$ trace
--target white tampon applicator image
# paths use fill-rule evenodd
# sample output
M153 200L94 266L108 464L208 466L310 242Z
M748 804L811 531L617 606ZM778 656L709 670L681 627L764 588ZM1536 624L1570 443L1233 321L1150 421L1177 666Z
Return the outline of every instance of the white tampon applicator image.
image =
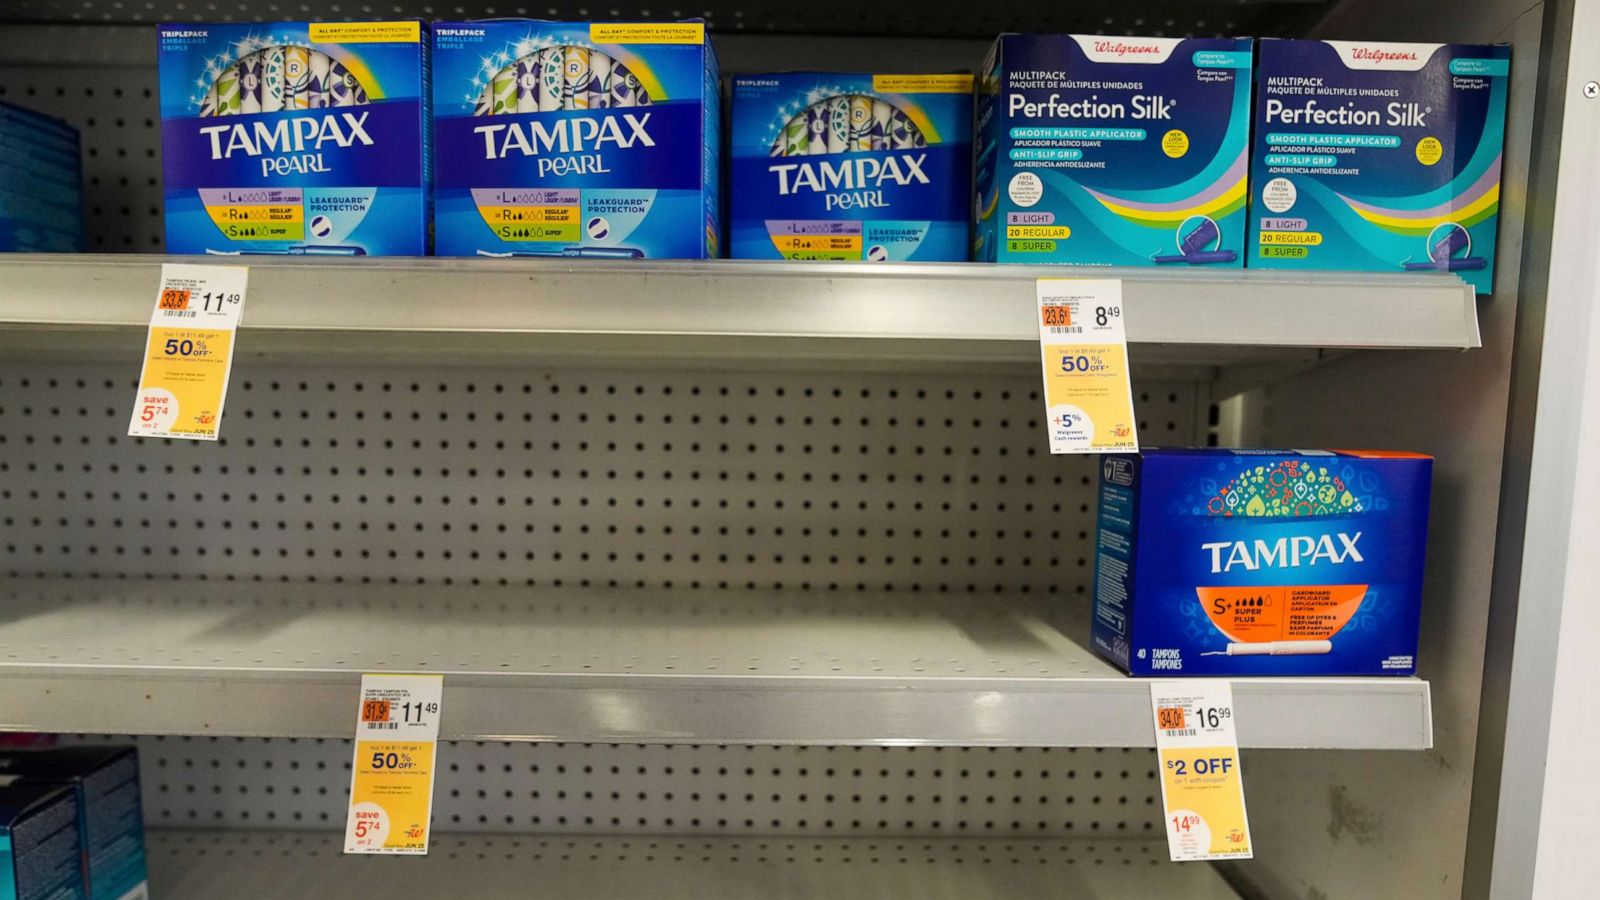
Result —
M1249 656L1264 655L1277 656L1326 654L1331 652L1332 644L1330 640L1306 640L1304 641L1279 641L1248 643L1230 643L1225 651L1210 651L1200 654L1204 656Z

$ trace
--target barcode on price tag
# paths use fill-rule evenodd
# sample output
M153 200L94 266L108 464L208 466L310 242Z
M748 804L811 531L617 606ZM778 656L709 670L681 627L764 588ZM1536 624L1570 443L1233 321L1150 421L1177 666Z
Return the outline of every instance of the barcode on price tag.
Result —
M437 742L442 704L442 675L380 675L370 674L363 676L356 728L355 750L344 852L356 854L426 854L429 842Z

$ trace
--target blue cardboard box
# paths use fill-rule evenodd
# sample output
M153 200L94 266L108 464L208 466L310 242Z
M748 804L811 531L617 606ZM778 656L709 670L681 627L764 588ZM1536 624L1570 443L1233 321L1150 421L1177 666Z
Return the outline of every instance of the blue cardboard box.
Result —
M1307 450L1237 450L1209 449L1148 449L1143 454L1107 456L1101 465L1091 641L1096 651L1133 675L1262 676L1266 675L1411 675L1415 670L1433 458L1417 454Z
M46 749L21 749L0 751L0 777L13 777L28 783L70 787L76 803L88 900L131 900L148 896L147 861L137 751L131 746L77 746Z
M0 900L82 900L86 898L77 807L71 789L58 785L29 783L10 777L0 777Z
M887 75L798 72L734 77L732 85L730 207L730 255L737 258L896 261L966 261L969 253L971 158L972 78L968 75Z
M1293 40L1262 40L1259 47L1250 222L1251 267L1285 269L1329 269L1390 272L1455 272L1484 294L1492 289L1510 58L1508 46Z
M570 23L508 19L437 23L434 30L434 96L437 155L436 245L439 255L626 259L649 258L714 258L720 254L720 85L717 63L702 20L652 23Z
M973 258L982 261L1092 265L1238 268L1244 264L1244 226L1248 173L1252 40L1005 34L994 43L977 86Z
M79 132L65 122L0 101L0 157L6 161L0 168L0 252L78 252L84 249L83 200Z
M158 26L158 50L167 252L183 254L363 256L427 254L429 243L429 122L427 25L417 21L384 22L173 24Z

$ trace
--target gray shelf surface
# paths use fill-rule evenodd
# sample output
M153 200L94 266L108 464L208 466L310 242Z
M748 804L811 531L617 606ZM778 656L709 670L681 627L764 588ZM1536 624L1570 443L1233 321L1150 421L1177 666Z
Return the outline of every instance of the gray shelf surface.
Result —
M1128 898L1181 897L1187 900L1237 900L1238 896L1210 865L1169 863L1164 842L1144 839L1067 840L574 837L435 835L427 858L345 857L338 836L322 833L165 831L151 832L149 846L152 895L177 900L239 900L260 897L269 885L273 896L361 900L372 897L470 896L482 900L544 896L588 900L646 896L664 898L826 898L830 900L899 897L948 898Z
M25 578L0 586L0 729L30 731L314 737L348 737L362 672L424 671L447 675L441 739L795 744L1140 747L1154 745L1147 683L1119 673L1088 650L1082 601L1031 595L994 597L774 590L730 593L601 589L38 579ZM1432 745L1429 685L1417 678L1256 678L1234 682L1241 746L1266 748L1423 749Z
M147 325L163 261L251 266L240 352L279 350L340 353L418 351L435 353L540 350L681 356L702 353L809 358L836 356L1038 360L1035 284L1038 278L1121 278L1133 360L1216 365L1295 359L1355 349L1465 349L1480 346L1476 301L1470 287L1451 274L1396 275L998 266L985 264L803 264L742 261L603 261L416 259L325 260L121 255L19 256L0 258L0 332L6 349L58 339L57 347L84 346L85 332L133 332Z

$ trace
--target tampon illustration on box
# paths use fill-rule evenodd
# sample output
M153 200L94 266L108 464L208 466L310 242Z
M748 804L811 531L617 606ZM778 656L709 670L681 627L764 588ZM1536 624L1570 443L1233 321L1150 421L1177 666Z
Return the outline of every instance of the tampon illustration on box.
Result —
M1222 235L1214 220L1204 215L1185 221L1184 227L1195 221L1195 226L1178 240L1178 254L1153 255L1152 260L1158 263L1185 263L1189 264L1232 263L1238 259L1236 251L1216 249Z

